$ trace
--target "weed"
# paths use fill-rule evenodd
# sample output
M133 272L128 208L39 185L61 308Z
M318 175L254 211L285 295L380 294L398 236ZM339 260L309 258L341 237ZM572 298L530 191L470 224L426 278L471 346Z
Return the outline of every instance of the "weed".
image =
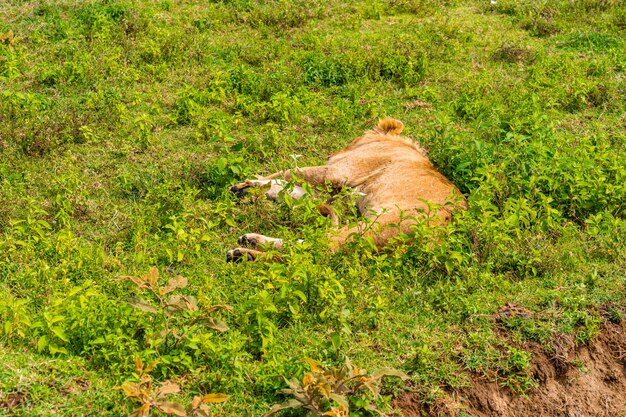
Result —
M351 415L350 407L352 403L353 408L372 411L381 415L385 415L375 407L374 402L380 399L380 385L382 378L393 376L405 380L409 377L398 370L385 369L367 376L367 371L353 366L347 357L345 366L335 370L324 369L319 363L309 358L303 360L311 367L311 372L304 375L302 382L295 380L286 380L289 388L281 391L295 398L281 404L275 405L265 416L269 417L282 410L303 408L309 411L314 416L327 416L344 417ZM366 390L372 395L366 396L362 394Z
M216 403L220 403L228 400L229 396L222 394L210 394L194 397L190 405L186 408L178 402L170 401L166 401L166 397L180 392L180 387L176 384L170 381L166 381L155 387L150 373L154 368L157 362L153 362L145 366L139 357L135 359L135 372L139 382L126 381L121 387L127 398L131 398L139 402L141 406L129 415L131 416L138 417L150 416L150 409L156 409L163 413L168 415L209 417L213 415L210 410L207 404Z
M191 359L187 355L187 350L193 351L199 349L198 342L202 327L222 332L227 331L228 327L220 320L213 318L208 314L221 310L229 310L233 307L223 305L211 306L201 310L195 297L190 295L173 294L175 291L186 287L188 283L187 279L181 276L171 278L164 286L158 283L159 273L156 267L152 267L148 273L140 277L126 276L118 277L118 279L133 282L141 293L145 291L155 300L154 304L140 297L133 297L129 299L128 303L135 308L154 317L151 327L146 333L144 337L150 348L161 354L161 362L166 365L189 366Z

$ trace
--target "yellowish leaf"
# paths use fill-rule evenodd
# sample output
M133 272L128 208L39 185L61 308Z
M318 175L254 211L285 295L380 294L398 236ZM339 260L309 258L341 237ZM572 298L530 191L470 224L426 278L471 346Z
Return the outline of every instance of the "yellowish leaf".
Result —
M150 404L145 402L142 406L129 415L129 417L148 417L149 415L150 408Z
M331 389L330 384L329 384L325 382L324 383L320 383L317 387L320 393L327 399L329 398L331 393Z
M155 285L158 279L159 275L158 269L154 266L153 266L148 273L148 274L142 277L146 283L147 282L151 287Z
M151 408L150 404L148 403L144 403L141 408L140 407L141 412L139 417L149 417L150 408Z
M304 375L303 380L303 386L306 388L314 382L314 378L313 374L309 373L308 373Z
M219 403L227 401L229 399L229 395L218 393L212 393L206 395L202 397L202 402L207 403Z
M151 372L159 362L158 360L153 360L145 367L144 372L147 373Z
M207 325L207 327L218 331L223 332L227 331L229 329L228 327L223 321L212 318L207 318L205 321Z
M323 414L324 416L339 417L349 417L349 409L343 405L339 405L338 407L332 407L331 410Z
M193 410L196 417L213 417L213 415L210 410L208 406L204 404L203 404L198 408Z
M143 362L140 356L135 356L135 361L134 359L135 365L135 369L137 372L141 372L143 368Z
M186 301L187 310L192 311L197 311L198 309L198 304L197 299L193 296L189 295L184 297L185 303Z
M165 287L161 289L162 293L163 294L167 294L173 291L178 288L185 288L188 284L188 280L182 276L178 276L175 278L170 279Z
M233 307L228 305L216 305L205 308L205 310L209 313L214 312L220 310L225 310L229 311L233 310Z
M127 397L138 397L140 393L140 390L138 384L130 382L124 382L121 387Z
M124 280L133 282L138 287L142 289L143 288L148 288L144 279L144 277L124 276L119 276L114 279L116 280Z
M178 403L174 402L162 402L157 405L159 410L169 415L186 416L186 412L184 406Z
M153 314L158 312L158 310L154 307L144 300L138 297L131 297L128 301L129 304L136 308L145 312L153 313Z
M319 362L318 362L311 358L305 358L301 361L308 363L310 367L313 372L320 373L324 371L324 369L320 366Z
M287 409L297 409L301 408L305 405L298 400L292 399L284 403L272 406L268 413L267 413L262 417L269 417L275 414L280 411Z
M180 387L177 384L170 381L166 381L159 387L158 391L157 398L162 398L170 394L176 393L180 391Z
M202 401L202 397L198 396L194 396L194 397L191 403L191 408L195 410L200 405Z

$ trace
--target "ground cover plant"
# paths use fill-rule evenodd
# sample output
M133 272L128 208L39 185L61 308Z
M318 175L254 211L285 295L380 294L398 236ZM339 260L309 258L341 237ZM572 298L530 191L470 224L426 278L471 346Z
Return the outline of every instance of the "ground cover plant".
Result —
M474 381L489 382L512 394L531 395L542 382L532 363L539 355L529 346L540 346L553 361L585 375L585 360L562 354L591 344L604 330L623 322L626 305L626 9L621 1L473 1L387 0L383 1L7 0L0 7L0 361L0 414L19 415L266 415L300 415L313 410L320 414L362 416L411 413L393 397L411 392L414 412L472 414L472 409L451 403ZM433 245L429 226L419 225L390 252L376 253L367 241L357 241L331 255L323 239L329 224L316 208L327 199L327 190L295 202L286 195L274 204L257 195L238 200L227 188L253 174L319 163L386 115L404 121L406 134L426 147L435 165L463 191L469 204ZM245 231L306 241L286 246L282 262L227 264L224 255ZM367 389L324 384L347 369ZM357 220L348 195L334 201L345 223Z

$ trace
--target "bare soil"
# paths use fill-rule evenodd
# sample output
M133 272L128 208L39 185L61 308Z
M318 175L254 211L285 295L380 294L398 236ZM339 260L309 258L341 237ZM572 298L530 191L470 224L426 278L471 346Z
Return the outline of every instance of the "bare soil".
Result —
M424 407L416 393L406 393L399 396L393 404L407 416L426 416L521 417L626 417L626 319L617 324L608 322L604 324L598 336L589 345L576 347L570 337L562 336L553 341L552 347L549 351L543 346L534 342L526 344L523 349L533 352L532 372L539 385L526 396L519 395L479 376L472 376L472 386L455 392L450 392L448 397L428 407Z

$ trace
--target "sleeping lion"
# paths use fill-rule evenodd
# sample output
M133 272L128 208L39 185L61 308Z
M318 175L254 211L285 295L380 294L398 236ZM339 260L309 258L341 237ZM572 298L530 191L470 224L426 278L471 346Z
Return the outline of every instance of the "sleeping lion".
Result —
M359 195L357 206L364 219L355 226L338 227L338 217L329 205L320 206L321 213L328 216L336 227L328 235L329 249L334 252L357 235L370 237L378 249L384 248L393 237L401 233L409 233L419 217L428 216L430 225L443 225L450 221L453 209L464 209L468 206L463 196L456 186L439 172L429 160L426 151L413 141L400 135L404 127L403 122L390 118L384 118L373 130L367 131L343 149L331 155L325 165L299 168L279 172L235 185L229 189L241 197L251 187L269 187L266 196L274 200L292 179L306 182L314 186L329 184L335 189L350 187ZM271 260L277 257L261 256L263 247L283 248L284 240L249 232L239 237L238 241L241 246L228 252L226 260L231 261L266 259ZM295 199L305 194L304 188L297 185L288 191Z

